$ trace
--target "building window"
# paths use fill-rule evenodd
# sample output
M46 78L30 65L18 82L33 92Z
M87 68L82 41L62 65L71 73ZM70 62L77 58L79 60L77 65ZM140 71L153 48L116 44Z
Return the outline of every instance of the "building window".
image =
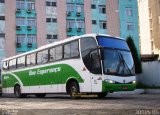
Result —
M127 24L127 30L133 30L133 23L131 22L127 22L126 26Z
M19 26L24 26L25 24L25 18L16 18L16 25Z
M57 23L57 19L55 18L46 18L46 22L50 22Z
M91 9L96 9L96 5L92 4L91 7Z
M77 20L77 28L84 28L84 20Z
M35 3L33 2L27 2L27 9L34 10L35 8Z
M47 37L47 39L58 39L58 37L59 36L55 35L48 34Z
M16 3L16 8L19 9L25 9L25 1L23 1L17 0Z
M100 21L99 23L100 29L107 29L106 21Z
M4 0L0 0L0 3L4 3Z
M27 26L33 26L31 27L36 26L36 19L34 18L28 18L27 21Z
M69 12L73 12L74 10L74 4L67 4L67 11Z
M4 50L5 48L5 39L0 37L0 51Z
M34 43L32 44L36 43L36 36L34 35L29 35L27 36L28 40L28 43Z
M76 6L76 11L81 13L82 12L84 11L84 6L79 4L77 5Z
M67 3L73 3L75 1L73 0L66 0Z
M97 23L96 20L92 20L92 24L96 24Z
M131 7L129 8L130 7L126 8L126 15L128 16L132 16L133 12Z
M16 43L24 44L25 42L25 35L17 35L17 38Z
M46 4L46 6L54 6L55 7L56 6L56 2L51 2L47 1Z
M99 13L104 14L106 13L106 7L104 5L100 5L99 8Z
M74 28L75 26L75 21L73 20L67 20L67 28Z

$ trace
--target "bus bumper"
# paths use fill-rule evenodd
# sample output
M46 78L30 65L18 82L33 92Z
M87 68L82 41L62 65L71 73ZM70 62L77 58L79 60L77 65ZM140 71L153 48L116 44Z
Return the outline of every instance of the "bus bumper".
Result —
M113 93L111 92L125 91L131 91L135 90L136 87L136 83L125 84L121 84L109 83L105 81L103 81L102 84L102 92L109 92Z

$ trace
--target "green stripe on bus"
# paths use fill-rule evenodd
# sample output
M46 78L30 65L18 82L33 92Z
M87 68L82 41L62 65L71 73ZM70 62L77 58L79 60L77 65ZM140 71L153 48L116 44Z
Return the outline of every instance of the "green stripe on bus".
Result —
M38 68L16 72L12 73L14 74L20 79L23 84L23 86L32 86L43 85L60 84L65 84L69 78L73 78L77 80L79 83L83 83L84 82L82 78L76 70L72 67L66 64L59 64L55 65L47 66L39 68ZM6 74L4 75L3 76L3 88L10 87L14 87L15 83L19 81L12 75L10 74Z
M136 88L136 84L132 83L133 84L112 84L105 81L103 81L102 84L102 92L110 92L123 91L132 91Z

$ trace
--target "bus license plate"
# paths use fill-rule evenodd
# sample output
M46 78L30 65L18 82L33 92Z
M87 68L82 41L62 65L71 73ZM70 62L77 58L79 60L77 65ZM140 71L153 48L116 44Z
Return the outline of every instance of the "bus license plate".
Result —
M123 90L127 90L129 88L127 86L123 86L122 88Z

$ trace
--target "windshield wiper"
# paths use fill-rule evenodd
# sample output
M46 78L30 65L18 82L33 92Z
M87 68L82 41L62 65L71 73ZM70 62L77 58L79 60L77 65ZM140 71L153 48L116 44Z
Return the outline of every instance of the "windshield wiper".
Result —
M130 75L132 75L132 73L124 59L122 54L121 53L120 51L119 53L120 57L120 60L123 64L125 68L126 67L127 70Z

